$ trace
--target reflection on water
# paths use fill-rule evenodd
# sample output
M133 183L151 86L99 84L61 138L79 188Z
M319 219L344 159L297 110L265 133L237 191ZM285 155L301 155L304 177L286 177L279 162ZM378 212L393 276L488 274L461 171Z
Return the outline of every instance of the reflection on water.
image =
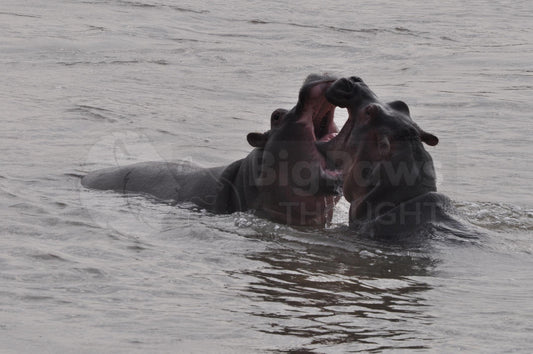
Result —
M302 340L298 349L310 350L327 345L346 345L352 348L383 349L382 343L388 347L394 342L394 348L427 348L421 326L431 324L432 318L426 312L424 292L432 288L422 280L424 276L430 276L437 262L425 253L415 250L410 252L400 248L373 245L359 246L355 249L348 249L322 244L312 244L294 241L291 247L274 247L262 252L248 254L247 259L264 263L264 267L244 272L253 279L243 291L244 295L252 299L257 305L252 314L265 320L266 325L257 329L264 333L297 337Z

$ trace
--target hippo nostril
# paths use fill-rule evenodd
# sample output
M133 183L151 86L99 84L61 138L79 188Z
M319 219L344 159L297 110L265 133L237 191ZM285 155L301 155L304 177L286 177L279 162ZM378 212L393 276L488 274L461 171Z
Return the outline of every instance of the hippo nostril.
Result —
M351 81L350 80L345 78L342 78L337 81L338 82L338 86L341 87L346 90L350 90L352 87L353 86Z
M356 83L359 82L363 82L363 81L360 77L354 76L350 77L350 79L351 81Z

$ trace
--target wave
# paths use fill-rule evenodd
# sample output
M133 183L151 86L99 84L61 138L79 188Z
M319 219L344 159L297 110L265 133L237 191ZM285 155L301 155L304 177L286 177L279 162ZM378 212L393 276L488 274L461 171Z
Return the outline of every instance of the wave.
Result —
M66 66L87 65L121 65L144 64L148 64L167 65L171 64L168 61L161 59L157 60L115 60L93 61L77 61L69 62L63 61L57 62L57 64Z
M502 232L525 231L533 231L533 209L503 203L485 202L456 202L456 206L461 213L467 220L473 224L484 228L490 230Z
M403 35L407 35L411 36L420 37L429 32L424 32L414 31L403 27L385 28L350 28L333 26L319 25L310 25L292 22L288 22L268 21L257 19L254 19L246 21L251 24L262 25L267 25L271 24L276 25L282 25L306 28L322 29L326 29L338 32L360 33L367 34L372 34L376 35L382 33L389 33Z
M209 10L198 10L175 5L170 5L158 3L150 3L139 1L134 1L120 0L115 3L120 6L124 6L136 8L153 9L170 9L181 12L188 12L192 13L201 14L209 13ZM82 3L91 4L104 4L108 1L86 1Z
M33 15L22 14L11 12L0 12L0 15L4 15L20 17L33 18L41 18L41 16Z

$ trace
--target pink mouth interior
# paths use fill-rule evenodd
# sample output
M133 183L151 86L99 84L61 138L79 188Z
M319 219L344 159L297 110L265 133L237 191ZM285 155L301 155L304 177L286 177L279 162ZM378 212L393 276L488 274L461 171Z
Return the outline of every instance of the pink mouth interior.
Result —
M333 132L325 135L317 141L323 142L327 142L333 139L338 134L337 132Z
M331 85L334 81L320 83L311 88L305 110L307 111L305 115L306 122L311 123L309 127L313 132L313 137L316 142L327 142L333 139L338 133L338 129L334 122L334 112L337 107L328 102L325 96L325 92ZM323 173L333 177L343 174L341 170L329 170L326 166L327 164L325 156L321 153L317 151L316 156L320 162Z
M336 107L328 102L324 94L327 89L334 82L326 82L315 85L310 91L309 96L309 104L311 111L311 118L313 126L313 130L315 141L325 142L334 138L338 134L338 129L334 122L334 112Z

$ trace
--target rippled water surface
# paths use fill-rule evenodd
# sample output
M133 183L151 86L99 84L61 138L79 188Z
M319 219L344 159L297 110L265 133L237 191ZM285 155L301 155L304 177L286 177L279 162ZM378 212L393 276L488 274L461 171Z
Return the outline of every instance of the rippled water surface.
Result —
M323 3L315 1L282 2L134 0L73 0L27 1L3 0L0 5L1 133L0 210L0 351L9 353L104 352L303 352L332 353L366 351L493 352L530 352L533 347L533 216L532 165L533 5L528 1L415 1L399 3L376 1ZM79 175L98 168L149 160L188 160L210 167L241 159L250 149L244 136L250 131L266 131L271 111L294 106L301 81L312 72L360 76L384 99L407 101L418 124L440 137L440 145L428 149L437 163L440 190L451 197L470 232L462 233L442 227L429 230L422 237L396 242L376 241L347 229L347 202L338 204L333 224L325 230L293 228L263 220L246 213L220 216L155 202L145 197L86 190L80 186ZM337 120L340 125L347 115L339 110Z

